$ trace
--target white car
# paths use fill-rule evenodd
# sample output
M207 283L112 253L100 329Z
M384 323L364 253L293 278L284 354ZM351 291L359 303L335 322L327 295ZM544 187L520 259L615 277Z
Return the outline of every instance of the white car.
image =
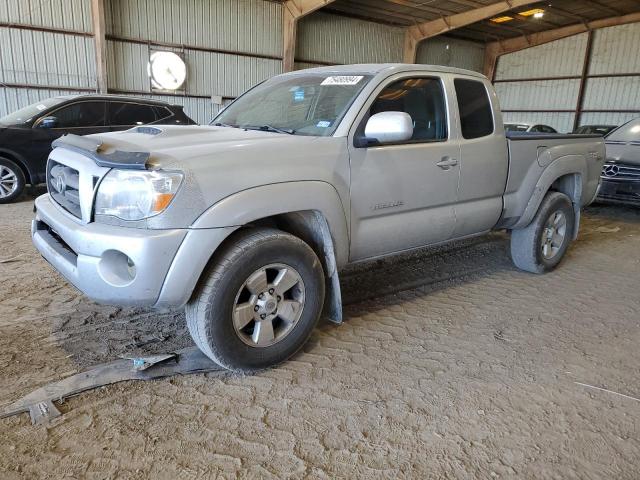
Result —
M521 123L505 123L504 125L506 133L507 132L538 133L554 134L559 133L555 129L547 125L541 124L529 123L523 122Z

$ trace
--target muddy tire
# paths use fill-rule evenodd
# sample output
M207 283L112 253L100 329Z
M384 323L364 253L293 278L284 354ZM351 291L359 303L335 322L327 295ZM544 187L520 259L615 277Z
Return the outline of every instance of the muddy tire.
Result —
M544 198L535 217L527 227L511 231L511 255L513 262L519 269L533 273L546 273L556 268L564 256L573 236L575 225L575 216L571 200L564 194L557 192L549 192Z
M13 202L21 195L25 187L26 180L22 169L14 162L4 157L0 157L0 204L4 204Z
M296 237L275 229L252 229L238 232L231 241L217 253L186 308L187 323L191 336L201 351L218 364L230 370L248 372L259 370L281 363L296 353L307 341L319 319L324 301L325 287L323 268L314 251L304 242Z

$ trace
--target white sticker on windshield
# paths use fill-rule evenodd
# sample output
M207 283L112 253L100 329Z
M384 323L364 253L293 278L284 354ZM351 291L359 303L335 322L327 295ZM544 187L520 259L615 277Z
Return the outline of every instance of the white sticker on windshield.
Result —
M356 85L365 77L361 76L332 76L327 78L320 84L324 86L327 85L342 85L340 86L349 85Z
M36 107L38 111L42 111L46 109L47 108L46 106L42 104L38 104L37 106L36 104Z
M320 128L327 128L331 126L331 122L329 121L320 121L317 123L317 127Z

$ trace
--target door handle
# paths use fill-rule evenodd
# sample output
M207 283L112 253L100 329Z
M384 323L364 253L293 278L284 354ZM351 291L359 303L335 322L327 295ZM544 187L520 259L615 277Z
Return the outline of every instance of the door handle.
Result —
M444 170L448 170L452 167L458 165L458 161L457 159L446 156L444 157L443 157L441 161L436 164L436 165Z

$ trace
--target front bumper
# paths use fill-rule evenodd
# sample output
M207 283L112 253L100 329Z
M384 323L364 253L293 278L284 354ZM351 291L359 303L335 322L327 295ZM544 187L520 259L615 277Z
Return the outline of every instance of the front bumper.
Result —
M613 180L602 178L600 186L598 191L597 200L609 203L617 203L638 206L640 206L640 181L628 180Z
M187 233L187 229L163 230L150 230L110 226L94 223L82 225L56 205L47 193L36 200L36 216L32 223L32 241L44 258L76 287L91 299L101 303L124 305L152 306L157 302L164 282L173 260Z

